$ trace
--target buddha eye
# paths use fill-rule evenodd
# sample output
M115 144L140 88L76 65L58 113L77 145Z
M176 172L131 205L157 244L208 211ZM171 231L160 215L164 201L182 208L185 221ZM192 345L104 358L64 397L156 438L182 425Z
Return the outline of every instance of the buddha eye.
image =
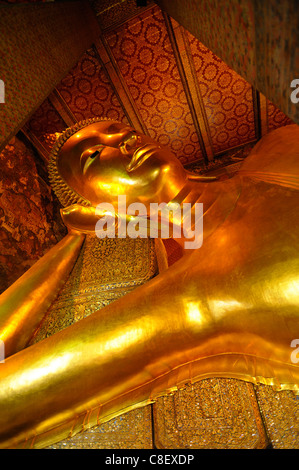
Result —
M92 159L96 157L96 156L100 154L100 151L97 150L90 155L89 156L90 159Z
M95 146L92 148L87 149L82 153L81 158L81 168L83 173L84 173L95 158L100 156L101 153L104 148L104 146L100 144L100 145Z

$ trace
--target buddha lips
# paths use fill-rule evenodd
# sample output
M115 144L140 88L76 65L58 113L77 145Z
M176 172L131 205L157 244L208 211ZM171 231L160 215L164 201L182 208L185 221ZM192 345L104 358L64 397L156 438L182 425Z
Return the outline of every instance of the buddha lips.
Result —
M191 203L184 203L180 204L175 202L163 203L150 203L149 211L146 206L139 202L132 203L127 207L125 195L119 195L116 209L112 203L102 203L96 206L96 215L100 217L95 226L95 232L98 238L139 238L181 238L185 238L184 245L184 249L197 249L201 247L203 242L203 203L195 203L192 207Z

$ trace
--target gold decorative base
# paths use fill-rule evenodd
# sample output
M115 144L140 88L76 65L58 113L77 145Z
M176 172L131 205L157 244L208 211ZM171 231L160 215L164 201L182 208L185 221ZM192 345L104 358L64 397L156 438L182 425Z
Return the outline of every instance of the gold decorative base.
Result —
M262 449L269 447L280 449L299 449L299 403L293 391L274 391L271 387L262 385L256 387L249 383L233 379L214 378L203 380L195 384L190 384L182 389L160 398L153 404L126 413L103 424L69 438L49 447L51 449L146 449L150 448L179 449Z
M235 449L247 449L264 448L268 445L268 441L258 408L252 384L233 379L223 379L213 378L200 381L195 384L191 384L169 396L159 398L154 406L154 423L155 443L158 448L191 448L214 449L230 448Z
M108 239L100 239L93 235L88 235L75 265L66 283L30 342L31 345L46 338L102 308L131 291L153 277L157 272L157 264L154 241L147 239Z
M256 386L256 394L262 418L264 422L268 435L270 441L273 448L282 449L299 449L299 397L292 391L276 391L271 387L263 385Z
M47 448L51 449L152 449L153 445L152 434L151 405L149 405L121 415L99 426L96 426L71 438L62 441Z
M99 426L94 427L49 447L51 449L97 449L198 448L214 449L219 448L250 449L262 449L271 445L275 448L299 448L299 403L293 391L283 391L275 392L271 387L263 385L256 386L236 379L210 378L184 387L160 398L152 405L146 405L123 414ZM69 278L32 341L32 344L62 329L101 308L147 281L158 272L155 246L152 241L140 239L108 239L100 240L92 236L88 236Z

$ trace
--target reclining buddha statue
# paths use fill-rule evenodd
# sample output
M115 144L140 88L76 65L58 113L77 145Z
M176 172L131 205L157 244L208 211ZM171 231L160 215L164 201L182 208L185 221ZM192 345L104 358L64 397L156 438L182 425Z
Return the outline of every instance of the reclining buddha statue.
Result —
M299 220L297 214L299 203L299 126L293 125L275 130L257 143L236 174L225 180L196 176L188 172L168 149L124 124L108 120L95 119L79 123L60 135L52 151L49 164L49 174L53 189L63 206L61 214L69 234L0 296L0 337L5 347L5 361L0 364L0 448L19 448L26 442L33 447L44 447L82 429L98 425L117 415L163 396L171 387L212 377L233 378L255 384L266 384L277 390L292 390L299 395L299 366L295 348L299 343ZM72 324L37 342L36 335L47 312L61 291L77 260L85 238L94 234L98 222L108 218L103 203L116 208L113 228L116 238L124 237L122 228L139 220L134 213L118 212L119 196L126 196L126 205L139 204L146 209L144 220L147 237L151 238L150 211L154 204L189 204L194 235L198 204L202 204L202 243L190 243L190 232L178 231L182 220L171 217L172 234L183 253L178 261L124 295ZM161 217L157 236L163 238Z

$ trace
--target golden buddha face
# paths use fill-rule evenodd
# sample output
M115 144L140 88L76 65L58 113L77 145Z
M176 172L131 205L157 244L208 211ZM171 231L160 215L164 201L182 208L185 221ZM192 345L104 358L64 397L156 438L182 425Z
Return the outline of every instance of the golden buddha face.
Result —
M163 147L149 137L137 132L132 128L124 124L114 121L100 121L88 125L71 135L61 148L57 162L57 168L64 181L77 193L95 206L102 202L115 204L119 195L126 195L127 203L141 202L146 205L152 202L168 202L176 195L186 182L187 175L182 165L169 149Z

